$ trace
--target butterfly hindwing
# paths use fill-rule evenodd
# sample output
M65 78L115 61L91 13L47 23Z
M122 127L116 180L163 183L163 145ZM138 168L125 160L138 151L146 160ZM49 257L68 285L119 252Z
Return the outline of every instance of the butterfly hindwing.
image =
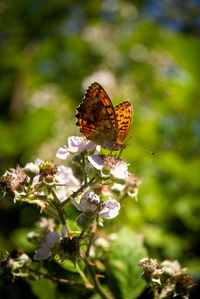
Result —
M118 143L123 143L123 142L129 131L132 119L132 106L130 102L129 101L125 101L121 103L114 108L117 120L118 125L117 140Z

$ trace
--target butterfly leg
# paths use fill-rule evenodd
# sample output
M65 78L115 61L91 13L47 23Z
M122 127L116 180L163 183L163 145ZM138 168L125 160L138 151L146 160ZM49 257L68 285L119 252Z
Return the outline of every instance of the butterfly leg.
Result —
M121 148L119 154L117 158L119 159L123 151L127 146L129 144L124 143Z

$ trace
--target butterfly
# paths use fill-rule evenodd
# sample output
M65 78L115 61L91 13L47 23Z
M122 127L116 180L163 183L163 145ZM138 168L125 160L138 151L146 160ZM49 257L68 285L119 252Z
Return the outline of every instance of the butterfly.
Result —
M89 87L86 92L82 102L77 108L77 112L76 116L77 120L76 125L79 126L80 130L86 137L86 138L91 140L95 143L100 145L104 148L112 151L116 151L120 150L120 153L128 145L123 142L129 131L132 119L132 107L130 101L125 101L114 107L109 97L101 85L97 82L93 82Z

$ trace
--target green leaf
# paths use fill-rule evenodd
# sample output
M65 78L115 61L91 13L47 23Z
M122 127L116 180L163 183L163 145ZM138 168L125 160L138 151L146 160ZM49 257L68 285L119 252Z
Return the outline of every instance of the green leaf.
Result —
M29 281L29 283L31 287L33 292L38 298L45 299L55 299L56 297L56 287L50 280L46 279L41 279L37 281Z
M124 298L129 299L138 298L145 286L144 281L139 278L141 273L140 269L138 265L139 261L143 258L147 256L147 252L143 246L141 241L136 234L126 227L117 234L117 238L112 241L108 257L108 261L107 268L108 276L111 281L111 287L114 294L116 298Z

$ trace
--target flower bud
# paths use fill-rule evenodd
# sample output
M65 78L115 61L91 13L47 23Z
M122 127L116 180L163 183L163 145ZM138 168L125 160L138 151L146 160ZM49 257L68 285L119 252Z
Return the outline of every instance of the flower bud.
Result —
M105 176L109 176L111 171L111 170L108 166L104 166L102 169L102 174Z
M72 161L79 163L80 163L81 159L82 159L82 155L80 154L76 154L72 157Z
M85 214L82 214L78 216L76 220L77 225L84 229L86 229L89 225L91 222L91 217L86 216Z
M27 163L24 169L25 174L31 178L32 178L38 175L40 171L38 166L31 162L32 163Z

